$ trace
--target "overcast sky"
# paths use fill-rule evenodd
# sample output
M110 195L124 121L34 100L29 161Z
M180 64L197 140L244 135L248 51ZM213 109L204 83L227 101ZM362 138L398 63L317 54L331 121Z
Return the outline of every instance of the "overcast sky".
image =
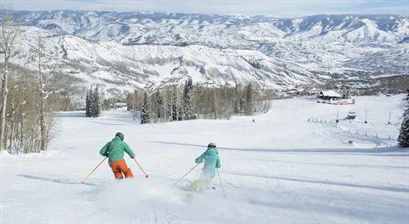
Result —
M267 15L279 17L292 17L317 14L346 14L350 13L357 14L394 14L409 15L409 0L0 0L5 5L9 8L17 10L49 10L58 9L91 10L128 11L148 11L171 12L196 13L225 14L256 15Z

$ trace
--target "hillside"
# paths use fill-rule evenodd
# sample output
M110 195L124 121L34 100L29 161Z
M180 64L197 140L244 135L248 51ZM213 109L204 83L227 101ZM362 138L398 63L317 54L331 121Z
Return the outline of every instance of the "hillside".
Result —
M36 36L40 35L44 37L51 63L61 64L63 74L79 78L87 83L99 83L114 89L140 88L173 83L191 76L197 82L209 84L234 84L238 82L256 82L269 88L284 89L324 82L331 77L328 73L342 74L352 79L359 77L362 73L375 75L396 74L406 74L409 65L408 58L409 18L402 16L374 15L369 16L347 15L321 15L289 19L283 19L260 16L253 17L185 14L105 12L83 11L13 11L12 15L17 22L22 25L22 39L19 56L14 62L25 66L29 57L29 47L35 44Z

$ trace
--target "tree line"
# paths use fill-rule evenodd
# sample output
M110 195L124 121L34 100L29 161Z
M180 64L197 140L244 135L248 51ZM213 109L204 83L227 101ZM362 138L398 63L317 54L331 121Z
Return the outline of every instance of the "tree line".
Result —
M201 118L208 119L228 119L233 115L251 115L257 112L265 112L269 110L270 106L270 96L269 92L262 89L251 83L244 85L237 84L236 86L213 86L200 84L194 85L190 78L182 85L169 85L150 91L137 90L127 95L127 107L128 111L140 112L140 120L142 124L154 122L159 122L188 120Z
M39 36L35 39L34 44L30 45L28 66L35 69L28 70L11 64L9 60L19 54L16 47L19 43L20 30L16 24L14 24L11 18L6 16L1 18L0 37L1 73L0 118L0 151L5 150L11 153L25 153L46 151L52 135L54 120L52 112L60 107L60 102L67 101L67 99L61 95L52 87L51 82L59 66L49 62L53 56L48 55L43 42L43 38Z
M85 113L87 118L88 117L97 117L100 115L101 111L101 107L100 92L98 86L91 86L88 90L86 94Z
M409 147L409 88L408 90L408 94L406 98L405 99L405 109L404 111L402 124L401 126L399 138L398 137L399 145L402 147Z

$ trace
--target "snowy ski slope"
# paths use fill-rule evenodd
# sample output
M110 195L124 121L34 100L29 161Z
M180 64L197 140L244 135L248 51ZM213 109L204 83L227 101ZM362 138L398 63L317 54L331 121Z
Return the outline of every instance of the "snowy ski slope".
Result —
M409 218L409 151L395 148L401 115L403 95L395 96L358 97L356 105L340 106L317 104L314 100L303 98L272 101L272 109L269 113L250 117L235 117L229 120L201 120L143 125L136 124L129 113L121 111L105 112L102 117L95 119L83 118L80 112L58 113L58 129L47 154L13 156L0 153L0 224L51 223L145 224L152 223L233 223L237 224L260 223L406 223ZM125 133L125 139L134 150L138 159L151 175L151 179L145 179L132 161L127 158L128 163L137 177L131 180L115 181L107 165L103 165L84 185L78 182L102 159L98 154L98 149L118 131ZM225 198L218 178L214 182L215 190L210 190L202 194L193 194L171 185L194 165L193 161L208 142L217 142L222 160L221 178L226 192ZM357 122L341 121L337 128L333 123L337 116L341 118L350 111L354 111L358 114ZM188 179L192 180L200 174L198 168ZM386 125L390 112L392 125ZM365 114L370 124L364 126Z

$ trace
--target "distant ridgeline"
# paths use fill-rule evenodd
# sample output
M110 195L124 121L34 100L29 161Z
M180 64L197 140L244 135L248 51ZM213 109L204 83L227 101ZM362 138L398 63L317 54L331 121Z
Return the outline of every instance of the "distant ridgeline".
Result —
M407 75L394 75L364 76L360 79L334 79L329 81L322 87L325 89L335 89L340 86L347 86L351 88L351 93L354 95L374 95L379 93L390 94L395 94L406 93L409 88L409 74Z
M16 57L11 58L11 62L32 70L36 69L30 61L32 57L29 46L36 46L36 36L42 36L45 59L49 65L58 65L59 80L59 85L69 83L76 88L62 88L79 99L90 85L97 84L109 95L123 96L125 90L141 89L179 84L191 76L196 84L207 80L215 82L218 86L253 83L275 91L285 91L296 86L310 87L319 85L333 79L357 83L356 88L362 89L366 88L375 89L375 76L393 74L407 74L409 66L409 17L389 15L319 15L296 18L274 18L266 16L247 17L172 13L114 12L73 11L7 11L15 23L22 25ZM0 16L5 15L4 11L0 11Z

